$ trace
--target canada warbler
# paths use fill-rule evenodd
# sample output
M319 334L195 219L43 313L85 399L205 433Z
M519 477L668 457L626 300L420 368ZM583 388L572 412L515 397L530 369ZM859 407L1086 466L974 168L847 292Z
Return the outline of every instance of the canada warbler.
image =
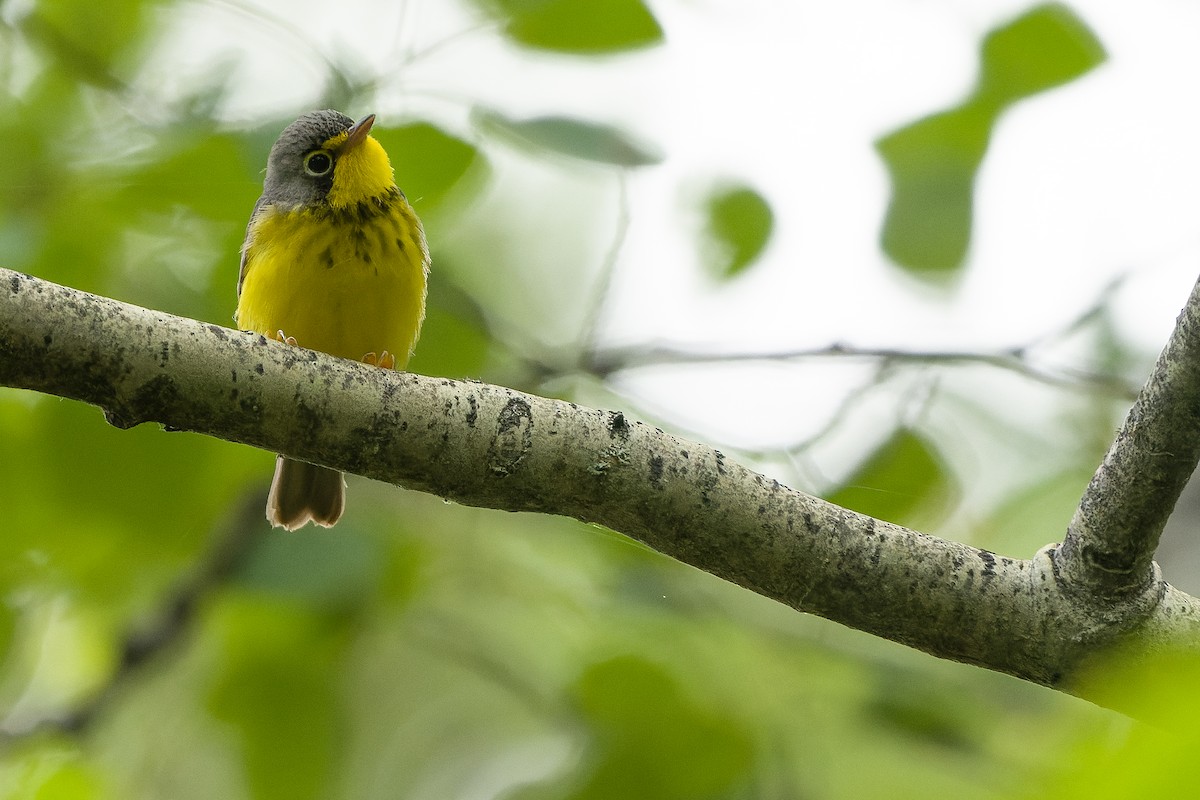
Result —
M242 249L236 318L239 328L325 353L400 370L407 365L424 317L429 254L421 223L395 181L389 158L377 140L369 135L376 116L370 114L357 122L334 110L308 112L284 129L270 151L263 191L253 210ZM292 531L309 522L331 527L343 513L345 486L341 472L288 458L278 457L265 513L272 524Z

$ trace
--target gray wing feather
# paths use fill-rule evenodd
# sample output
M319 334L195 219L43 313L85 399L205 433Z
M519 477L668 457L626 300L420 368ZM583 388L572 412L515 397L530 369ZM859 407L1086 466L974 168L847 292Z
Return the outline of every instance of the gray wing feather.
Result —
M248 260L248 255L251 245L251 229L256 219L266 204L265 197L260 197L256 202L251 214L247 227L246 235L241 250L241 256L239 274L237 285L237 295L240 299L242 288L246 275Z

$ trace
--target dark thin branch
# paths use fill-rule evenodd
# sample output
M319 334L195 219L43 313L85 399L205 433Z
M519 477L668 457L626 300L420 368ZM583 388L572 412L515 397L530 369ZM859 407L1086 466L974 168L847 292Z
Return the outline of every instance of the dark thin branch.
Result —
M267 29L275 42L288 37L298 53L305 57L314 57L321 62L327 74L339 74L343 67L322 48L320 44L302 28L289 20L287 15L273 13L243 0L212 0L215 5L221 6L234 13L239 14Z
M617 176L618 186L618 198L616 226L608 249L604 257L589 306L585 313L583 325L581 326L579 352L586 353L593 351L596 345L597 335L610 294L612 283L631 222L626 172L619 172Z
M1014 348L995 352L957 351L912 351L893 348L859 347L838 342L822 347L790 350L730 353L709 353L663 345L633 346L600 350L593 354L587 366L590 371L602 378L624 371L653 366L672 365L794 361L812 359L841 359L876 361L888 366L904 365L917 366L960 366L981 365L1008 371L1050 386L1103 393L1132 400L1137 396L1138 389L1118 377L1068 369L1049 370L1029 362L1026 348Z

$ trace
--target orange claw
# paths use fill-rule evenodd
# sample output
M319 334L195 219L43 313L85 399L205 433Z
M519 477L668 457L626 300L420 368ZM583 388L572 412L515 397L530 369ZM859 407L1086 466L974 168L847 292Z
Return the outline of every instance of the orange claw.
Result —
M286 336L283 330L278 330L275 338L279 341L292 346L297 346L297 341L294 337Z
M377 355L375 352L366 353L363 357L362 361L373 366L389 369L395 369L396 359L395 355L385 350Z

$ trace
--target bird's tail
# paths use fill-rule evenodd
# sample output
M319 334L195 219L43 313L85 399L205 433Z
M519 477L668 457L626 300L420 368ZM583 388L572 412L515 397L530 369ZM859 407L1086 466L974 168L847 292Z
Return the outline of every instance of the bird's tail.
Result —
M323 527L332 527L343 513L345 502L345 483L341 472L328 468L277 456L276 468L267 501L266 516L273 526L293 531L311 521Z

